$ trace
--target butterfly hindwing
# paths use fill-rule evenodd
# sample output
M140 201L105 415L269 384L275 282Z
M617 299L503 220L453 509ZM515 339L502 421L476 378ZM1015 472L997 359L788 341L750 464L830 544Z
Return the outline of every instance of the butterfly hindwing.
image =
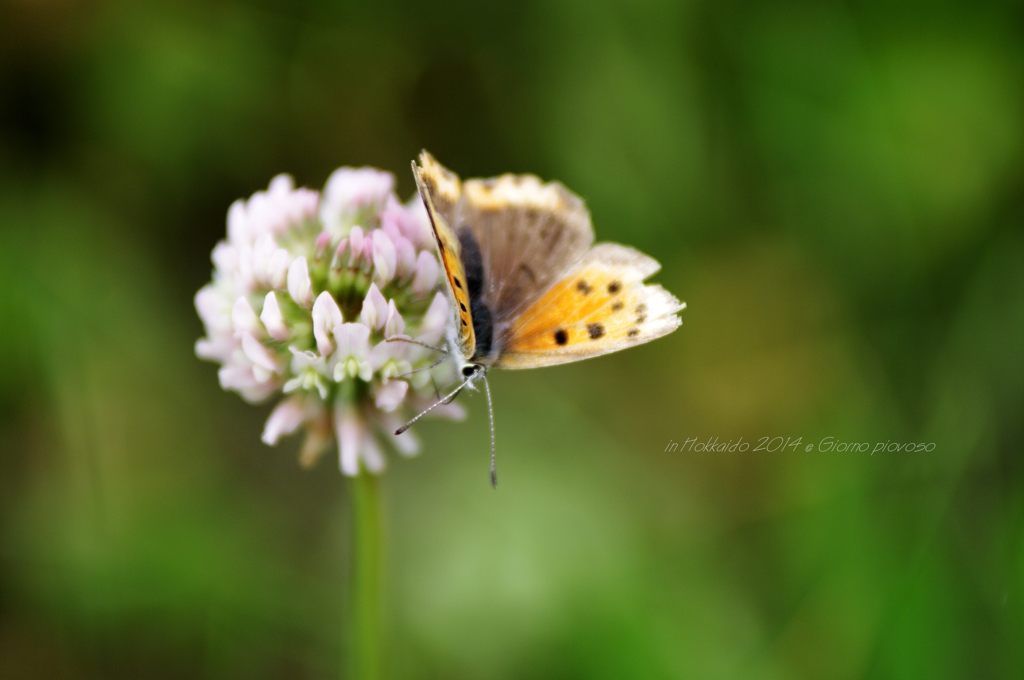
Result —
M464 357L473 357L476 344L469 292L469 285L461 258L461 244L449 223L454 208L460 202L462 190L460 179L439 164L426 151L420 155L420 166L413 162L413 171L419 192L427 210L440 259L446 276L449 301L453 311L453 319L457 326L455 336L459 350Z
M655 260L631 248L617 244L605 243L594 247L573 267L515 320L507 330L502 353L495 366L512 369L540 367L580 360L616 351L661 337L676 329L682 323L676 313L686 306L658 285L646 285L642 282L661 267Z

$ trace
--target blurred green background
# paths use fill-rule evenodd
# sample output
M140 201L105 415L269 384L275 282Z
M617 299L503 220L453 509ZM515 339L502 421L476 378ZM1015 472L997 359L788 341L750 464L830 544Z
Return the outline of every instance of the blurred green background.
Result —
M560 368L493 374L501 489L487 484L488 428L484 400L468 398L469 420L424 424L424 455L392 463L385 477L387 668L393 678L1021 678L1024 667L1024 11L1017 2L659 2L371 3L359 7L318 1L108 2L4 0L0 22L0 678L329 678L340 666L348 550L348 485L331 460L305 472L295 463L296 441L271 450L258 440L269 406L252 407L218 388L215 367L195 359L192 342L203 333L191 297L210 277L209 250L224 235L227 206L285 171L314 189L339 165L373 165L396 172L401 196L413 195L409 161L424 147L465 177L527 171L562 181L589 201L598 239L631 243L664 263L657 280L689 304L680 331L640 349ZM669 441L743 438L935 443L928 453L666 452Z

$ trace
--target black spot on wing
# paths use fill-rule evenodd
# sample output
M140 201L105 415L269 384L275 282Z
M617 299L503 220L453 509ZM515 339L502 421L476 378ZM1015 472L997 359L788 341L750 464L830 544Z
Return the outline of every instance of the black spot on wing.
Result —
M601 338L605 333L605 329L603 325L598 323L592 323L587 326L588 332L591 339L595 340Z
M554 339L556 343L561 346L565 345L568 341L568 333L563 329L557 329L554 334Z
M576 286L576 290L583 295L588 295L593 289L591 285L585 280L582 279L577 282Z
M531 281L536 282L537 279L532 267L525 263L521 263L518 268L518 271L520 271L531 279Z
M615 295L620 291L622 286L621 282L616 280L608 284L607 289L610 294Z

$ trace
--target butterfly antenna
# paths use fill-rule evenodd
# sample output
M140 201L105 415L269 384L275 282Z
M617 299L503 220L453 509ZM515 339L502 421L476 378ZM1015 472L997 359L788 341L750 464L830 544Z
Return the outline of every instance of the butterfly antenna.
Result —
M453 398L472 380L474 376L470 376L448 395L443 399L439 400L423 411L411 419L395 431L395 435L400 435L421 418L438 406L445 403L449 399Z
M489 384L486 377L486 373L482 373L488 405L490 426L491 442L491 455L490 474L492 487L497 489L496 461L496 445L494 419L491 395L489 388Z
M402 337L385 338L385 342L403 342L420 346L443 354L447 356L449 352L445 349L434 346L414 339Z
M445 361L450 354L446 351L445 354L436 361L430 365L413 369L407 372L393 376L393 378L403 378L416 373L426 370L431 370Z

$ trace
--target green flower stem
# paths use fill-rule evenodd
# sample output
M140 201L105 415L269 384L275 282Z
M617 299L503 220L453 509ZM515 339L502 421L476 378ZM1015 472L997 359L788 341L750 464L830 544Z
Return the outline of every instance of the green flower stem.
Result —
M350 680L379 680L382 676L381 627L381 526L380 483L377 477L367 472L361 472L352 482L352 578L349 602L350 613L348 632L349 639L346 677Z

